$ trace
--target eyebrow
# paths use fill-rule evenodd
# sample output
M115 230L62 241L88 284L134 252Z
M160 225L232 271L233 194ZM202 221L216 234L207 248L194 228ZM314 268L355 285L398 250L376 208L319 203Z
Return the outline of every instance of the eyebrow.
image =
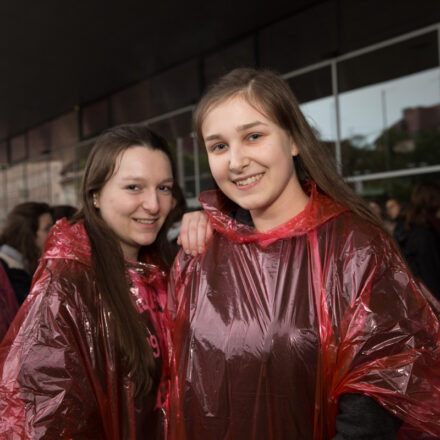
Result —
M240 132L243 131L247 130L256 126L261 125L267 126L267 124L263 122L259 121L255 121L239 126L236 127L236 131ZM209 136L208 136L203 140L207 141L219 139L222 137L218 134L214 134Z
M142 182L146 180L145 178L141 177L123 177L120 179L124 182L126 181L135 182ZM173 177L169 177L164 179L159 183L163 183L174 182L174 178Z
M252 128L259 125L263 125L267 126L267 124L263 122L259 121L255 121L253 122L236 127L237 132L238 131L242 131L246 130L250 128Z

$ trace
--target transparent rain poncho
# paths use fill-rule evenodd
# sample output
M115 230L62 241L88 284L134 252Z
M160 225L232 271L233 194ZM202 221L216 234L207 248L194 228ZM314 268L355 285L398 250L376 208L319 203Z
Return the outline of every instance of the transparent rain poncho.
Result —
M134 302L140 314L156 360L158 377L151 393L143 398L134 398L134 386L123 366L121 356L116 347L115 331L111 324L111 316L103 305L102 298L96 288L90 261L90 244L81 221L72 226L64 220L58 221L51 231L42 260L34 277L31 291L13 323L0 349L0 439L16 440L27 439L104 439L108 440L163 439L165 435L165 423L163 407L167 394L167 370L168 348L166 342L167 325L165 316L166 290L166 276L157 266L147 263L127 263L126 267ZM162 364L164 368L164 375L160 381Z
M172 319L172 331L176 353L171 397L170 422L172 439L303 439L311 440L330 439L334 436L339 396L349 393L365 394L403 421L397 438L432 438L421 431L440 437L440 335L439 322L418 283L412 278L390 240L382 231L320 193L311 184L308 188L310 199L304 211L283 225L266 233L259 233L253 228L235 220L231 214L237 208L218 191L202 193L200 200L215 232L205 254L195 257L179 253L171 274L171 290L168 304Z

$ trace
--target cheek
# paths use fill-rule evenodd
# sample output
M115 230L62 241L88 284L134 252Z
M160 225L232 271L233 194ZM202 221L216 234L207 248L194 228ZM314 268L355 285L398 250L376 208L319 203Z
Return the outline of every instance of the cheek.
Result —
M125 197L117 197L112 196L106 197L101 200L100 204L101 212L106 216L111 218L112 215L123 214L127 213L130 210L132 203L130 203L130 200Z
M223 158L212 156L208 156L208 160L212 176L213 176L216 181L221 178L227 176L228 172L228 167L226 162Z

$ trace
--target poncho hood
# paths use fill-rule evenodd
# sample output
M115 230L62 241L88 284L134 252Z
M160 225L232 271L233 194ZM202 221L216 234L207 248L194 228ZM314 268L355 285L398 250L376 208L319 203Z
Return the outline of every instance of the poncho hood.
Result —
M62 259L73 260L89 266L91 261L91 246L90 241L86 233L83 220L81 220L71 225L66 218L58 220L52 228L46 241L43 260L54 259Z
M305 192L309 196L309 200L304 210L294 217L285 223L267 232L259 232L254 227L243 224L231 217L231 213L235 212L239 207L229 199L219 190L206 191L200 195L199 200L209 219L212 228L234 242L239 243L257 242L262 248L266 247L278 239L290 238L303 235L315 229L343 212L349 210L346 206L336 203L331 199L318 191L314 183L307 183L304 188Z

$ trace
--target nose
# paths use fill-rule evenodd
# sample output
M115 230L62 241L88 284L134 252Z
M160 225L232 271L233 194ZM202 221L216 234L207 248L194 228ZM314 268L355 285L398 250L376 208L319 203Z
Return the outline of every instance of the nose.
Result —
M249 159L243 150L242 146L230 146L229 153L230 154L229 161L229 168L231 172L238 173L242 172L249 164Z
M142 208L150 214L154 215L158 213L160 208L159 200L158 195L155 189L145 191L142 197Z

